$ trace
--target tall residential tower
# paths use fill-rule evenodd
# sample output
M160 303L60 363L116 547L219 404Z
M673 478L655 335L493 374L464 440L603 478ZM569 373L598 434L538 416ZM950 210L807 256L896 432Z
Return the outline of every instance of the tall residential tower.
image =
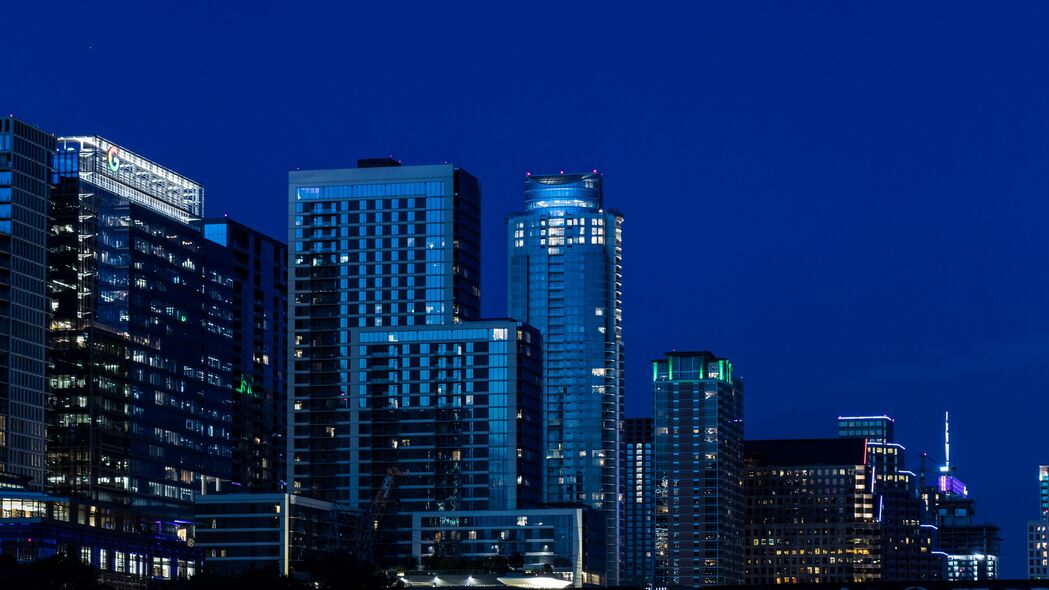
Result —
M603 209L602 178L597 172L581 174L531 175L525 179L525 210L507 218L509 269L508 301L510 316L536 327L542 335L544 360L543 407L544 498L545 502L581 504L603 511L606 515L608 584L619 584L618 572L621 524L621 428L623 417L622 262L622 215Z
M707 352L669 352L664 359L653 361L654 438L656 492L655 555L655 583L657 587L742 584L743 576L743 382L733 374L732 362Z
M13 475L39 489L46 483L45 427L46 299L46 237L48 229L51 160L55 145L55 137L12 117L0 118L0 475Z
M358 334L368 328L397 330L454 324L478 318L480 294L480 190L476 178L452 165L401 166L395 159L358 160L358 168L290 172L289 177L289 311L290 447L288 480L291 491L358 508L371 502L383 477L358 472L371 459L369 437L373 434L366 379L355 390L351 387L369 354ZM430 347L414 350L419 355L431 355Z

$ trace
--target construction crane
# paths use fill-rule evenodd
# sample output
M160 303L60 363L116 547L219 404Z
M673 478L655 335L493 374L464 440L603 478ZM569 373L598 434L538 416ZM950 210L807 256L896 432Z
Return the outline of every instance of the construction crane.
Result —
M396 467L389 467L387 471L369 509L361 517L361 522L351 543L355 555L362 561L371 562L373 558L374 537L379 525L389 506L393 488L396 478L407 475L408 471L402 471Z

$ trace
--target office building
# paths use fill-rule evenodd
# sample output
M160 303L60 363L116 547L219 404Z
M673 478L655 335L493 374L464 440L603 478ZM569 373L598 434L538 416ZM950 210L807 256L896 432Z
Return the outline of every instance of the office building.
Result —
M412 554L421 568L418 572L410 572L403 578L408 586L475 586L543 588L556 588L604 585L605 547L604 515L596 510L580 507L560 507L460 512L417 512L412 514Z
M49 134L10 116L0 118L0 475L15 476L34 488L41 489L46 484L45 417L45 380L47 319L46 258L50 187L51 158L55 148L55 138Z
M357 372L359 358L350 341L363 328L446 326L479 318L480 294L480 190L475 177L452 165L402 166L393 159L359 160L355 169L289 172L289 324L290 434L292 438L288 479L291 491L324 500L358 506L371 501L372 480L362 482L357 470L368 457L362 457L360 440L372 434L361 429L362 407L370 402L350 385Z
M193 224L200 217L203 187L183 176L97 136L59 138L53 180L51 234L48 243L49 294L51 309L49 390L53 403L48 425L49 481L57 493L175 517L192 513L192 498L208 478L229 479L231 455L231 398L233 367L229 353L233 347L232 278L221 264L205 271L205 237Z
M551 503L580 503L602 511L607 515L609 584L619 584L620 518L623 399L622 282L622 215L603 208L602 177L597 172L584 174L530 175L525 180L525 211L508 217L508 306L511 317L535 326L543 337L543 405L544 501Z
M745 584L752 585L815 583L853 583L879 580L880 575L880 532L873 488L872 470L864 439L857 438L747 441L744 482L746 503Z
M194 547L203 553L206 572L213 574L236 576L251 570L263 570L285 576L303 572L311 559L330 552L347 552L353 539L353 531L359 524L359 515L352 514L331 503L282 492L228 493L219 492L196 496Z
M0 493L0 555L9 555L19 562L28 562L61 554L73 556L98 570L100 581L115 588L145 588L153 580L186 579L200 571L203 553L189 543L189 522L163 519L88 500L57 496L30 490L2 489Z
M287 427L287 248L284 243L228 218L205 220L204 233L210 244L205 250L205 266L210 273L225 267L225 275L232 277L233 336L232 341L233 387L232 406L232 480L251 490L281 491L286 477Z
M743 578L743 382L733 374L732 362L707 352L669 352L664 359L653 361L654 442L656 495L655 587L739 584Z
M652 582L654 575L655 519L654 446L652 418L627 418L624 423L624 492L622 545L623 551L621 578L623 584L643 585Z
M901 580L905 581L934 580L941 578L944 566L942 556L935 552L937 532L933 516L922 501L919 477L914 473L905 469L905 448L895 440L893 418L884 416L844 416L838 418L838 435L842 438L862 438L866 440L868 462L871 466L880 532L881 546L880 579L888 581Z

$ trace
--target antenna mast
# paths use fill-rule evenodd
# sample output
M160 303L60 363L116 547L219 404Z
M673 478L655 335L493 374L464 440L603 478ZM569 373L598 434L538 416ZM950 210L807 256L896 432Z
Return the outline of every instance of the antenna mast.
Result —
M945 414L945 471L950 472L950 453L949 430L949 410Z

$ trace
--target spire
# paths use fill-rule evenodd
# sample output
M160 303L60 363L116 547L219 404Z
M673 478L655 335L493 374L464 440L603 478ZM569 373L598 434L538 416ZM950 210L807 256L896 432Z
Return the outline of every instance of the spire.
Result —
M950 472L950 452L949 429L949 410L945 414L945 471Z

